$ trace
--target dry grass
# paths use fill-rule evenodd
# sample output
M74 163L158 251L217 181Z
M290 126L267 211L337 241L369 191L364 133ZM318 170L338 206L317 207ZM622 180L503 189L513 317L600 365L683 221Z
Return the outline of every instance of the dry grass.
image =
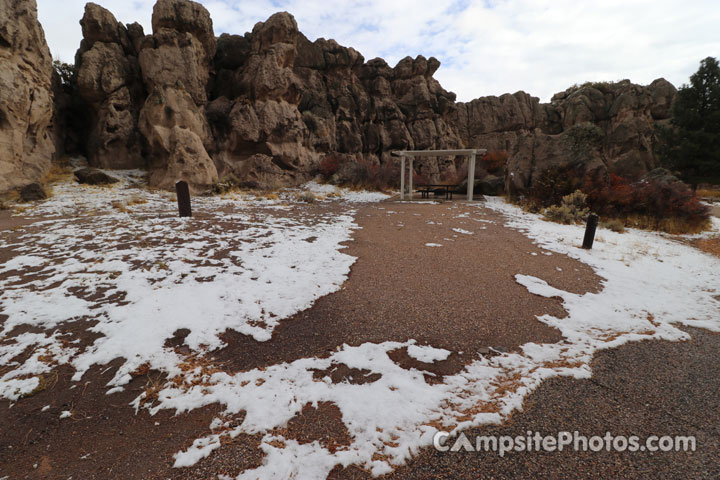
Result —
M50 185L58 183L67 180L72 176L73 172L72 168L66 164L53 164L50 168L42 178L40 183L44 185Z
M696 195L701 198L715 198L720 199L720 188L716 189L699 189L696 191Z
M296 197L295 197L297 201L301 201L307 203L313 203L316 201L316 197L312 192L308 191L304 191L296 194Z
M524 386L521 373L517 372L509 372L513 374L493 381L490 384L496 388L493 393L496 398L505 396L506 393L515 393L520 387Z
M613 218L604 220L599 223L600 228L605 228L618 233L623 233L625 229L625 223L620 219Z
M715 256L720 257L720 237L715 237L713 238L699 239L692 242L694 246L705 252Z
M660 219L647 216L630 216L625 221L625 225L631 227L646 230L662 231L671 234L692 234L701 232L707 230L711 225L711 221L709 218L700 223L690 222L682 218L676 217L666 218Z
M16 215L21 215L23 214L31 208L30 206L25 206L15 205L13 209L13 214Z
M135 194L125 201L125 205L129 207L130 206L145 204L147 203L147 199L139 194Z
M58 381L58 375L56 371L54 371L48 374L43 374L37 375L38 381L38 385L31 391L24 394L19 397L21 398L26 398L30 397L50 388L53 388ZM33 376L29 376L23 377L16 377L19 379L27 378L31 378Z
M117 200L111 202L111 205L114 209L119 211L123 213L127 213L130 211L127 207L127 206L124 202Z
M72 167L66 163L62 163L58 164L53 164L41 179L39 182L43 187L48 198L52 197L54 193L52 186L62 182L71 180L73 175Z
M111 205L114 209L124 213L132 212L129 207L137 205L146 204L147 200L143 195L136 194L125 200L116 200L111 202Z

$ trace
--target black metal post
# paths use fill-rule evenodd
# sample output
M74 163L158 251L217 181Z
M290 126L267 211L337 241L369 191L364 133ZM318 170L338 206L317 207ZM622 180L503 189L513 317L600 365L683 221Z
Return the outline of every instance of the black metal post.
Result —
M594 238L598 223L599 219L598 215L594 214L590 214L587 220L587 224L583 242L582 248L587 249L591 249L594 242Z
M184 181L180 181L176 183L176 194L178 203L179 213L179 217L192 217L191 202L189 188L188 183Z

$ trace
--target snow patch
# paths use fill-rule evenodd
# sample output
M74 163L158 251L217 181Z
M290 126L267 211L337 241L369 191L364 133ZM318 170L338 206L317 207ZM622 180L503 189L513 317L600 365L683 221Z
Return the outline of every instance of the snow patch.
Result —
M419 361L426 363L433 363L437 361L441 361L447 359L451 352L445 349L441 349L428 346L410 345L407 350L409 356Z

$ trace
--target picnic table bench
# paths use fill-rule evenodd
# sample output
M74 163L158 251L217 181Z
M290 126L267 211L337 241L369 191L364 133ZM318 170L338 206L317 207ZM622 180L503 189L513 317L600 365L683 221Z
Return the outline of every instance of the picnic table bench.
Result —
M453 199L453 194L458 185L446 184L418 184L417 187L418 190L421 194L421 198L429 198L430 193L434 193L436 197L437 196L445 194L445 199Z

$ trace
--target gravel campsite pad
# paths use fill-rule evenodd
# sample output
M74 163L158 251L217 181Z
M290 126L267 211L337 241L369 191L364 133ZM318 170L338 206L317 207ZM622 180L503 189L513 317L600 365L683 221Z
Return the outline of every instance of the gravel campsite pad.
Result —
M293 190L275 195L231 194L193 199L194 218L178 219L173 196L139 187L138 172L122 172L120 183L110 187L82 187L71 183L57 184L53 198L17 213L22 220L0 231L0 390L3 425L11 425L0 442L2 463L12 475L31 472L88 478L110 471L127 479L225 475L240 478L322 478L352 466L373 475L389 473L432 444L433 433L504 423L548 377L589 378L594 353L638 340L688 340L679 324L720 332L720 261L678 238L633 230L620 234L600 229L593 251L580 250L583 227L551 224L495 198L480 202L407 203L384 201L386 196L309 184L318 200L305 204Z

